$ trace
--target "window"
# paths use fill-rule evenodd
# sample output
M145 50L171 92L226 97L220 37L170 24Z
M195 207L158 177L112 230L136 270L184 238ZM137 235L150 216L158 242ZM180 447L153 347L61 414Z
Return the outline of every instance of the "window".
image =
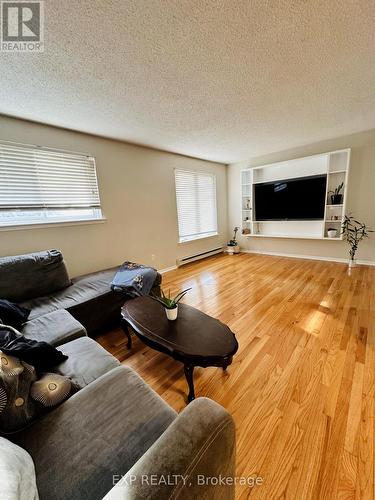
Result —
M10 226L62 222L94 220L102 218L94 158L83 154L60 151L34 146L0 142L0 226Z
M182 170L175 169L175 177L179 235L179 241L184 242L212 236L217 234L216 186L216 179L215 175L207 173Z

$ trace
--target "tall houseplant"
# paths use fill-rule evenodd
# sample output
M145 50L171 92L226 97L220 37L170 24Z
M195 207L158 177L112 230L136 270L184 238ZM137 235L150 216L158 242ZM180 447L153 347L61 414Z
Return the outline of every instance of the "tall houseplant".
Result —
M341 233L345 241L347 241L350 247L349 252L350 258L349 263L349 267L354 267L356 263L355 258L359 243L364 239L369 237L369 233L374 232L367 227L365 223L362 223L356 220L353 216L349 215L345 215L344 222L343 220Z

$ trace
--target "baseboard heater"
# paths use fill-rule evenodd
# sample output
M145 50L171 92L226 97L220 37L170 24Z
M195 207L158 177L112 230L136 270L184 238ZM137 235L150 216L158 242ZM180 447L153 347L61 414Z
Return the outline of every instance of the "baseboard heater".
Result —
M217 248L204 252L189 256L178 259L176 261L177 266L179 267L185 264L198 260L217 254L223 252L224 248L222 247L217 247Z

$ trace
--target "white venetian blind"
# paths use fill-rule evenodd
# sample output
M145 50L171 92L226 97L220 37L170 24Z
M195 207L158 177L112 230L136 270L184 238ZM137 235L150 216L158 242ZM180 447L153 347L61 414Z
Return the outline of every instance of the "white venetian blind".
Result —
M12 144L0 142L0 210L25 209L71 209L100 207L100 203L96 172L95 161L93 157L75 153L63 152L35 146Z
M179 236L180 242L188 241L214 235L217 234L216 182L215 175L208 173L175 169L175 180L178 218Z

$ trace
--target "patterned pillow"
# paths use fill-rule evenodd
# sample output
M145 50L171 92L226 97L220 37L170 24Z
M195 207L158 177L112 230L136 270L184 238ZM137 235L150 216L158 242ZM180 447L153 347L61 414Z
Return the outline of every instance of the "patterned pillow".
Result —
M30 394L33 400L39 402L44 407L53 407L63 402L70 394L72 390L72 382L66 377L53 373L45 374L38 380L32 384Z
M1 402L0 409L0 431L4 433L10 433L19 430L23 427L35 417L37 413L37 403L29 397L31 385L36 381L36 375L35 370L32 366L13 357L0 352L0 398Z
M61 403L69 396L73 388L71 381L66 377L51 373L44 374L38 381L35 370L31 365L14 357L7 355L0 351L0 432L5 434L19 431L39 415L48 409Z

